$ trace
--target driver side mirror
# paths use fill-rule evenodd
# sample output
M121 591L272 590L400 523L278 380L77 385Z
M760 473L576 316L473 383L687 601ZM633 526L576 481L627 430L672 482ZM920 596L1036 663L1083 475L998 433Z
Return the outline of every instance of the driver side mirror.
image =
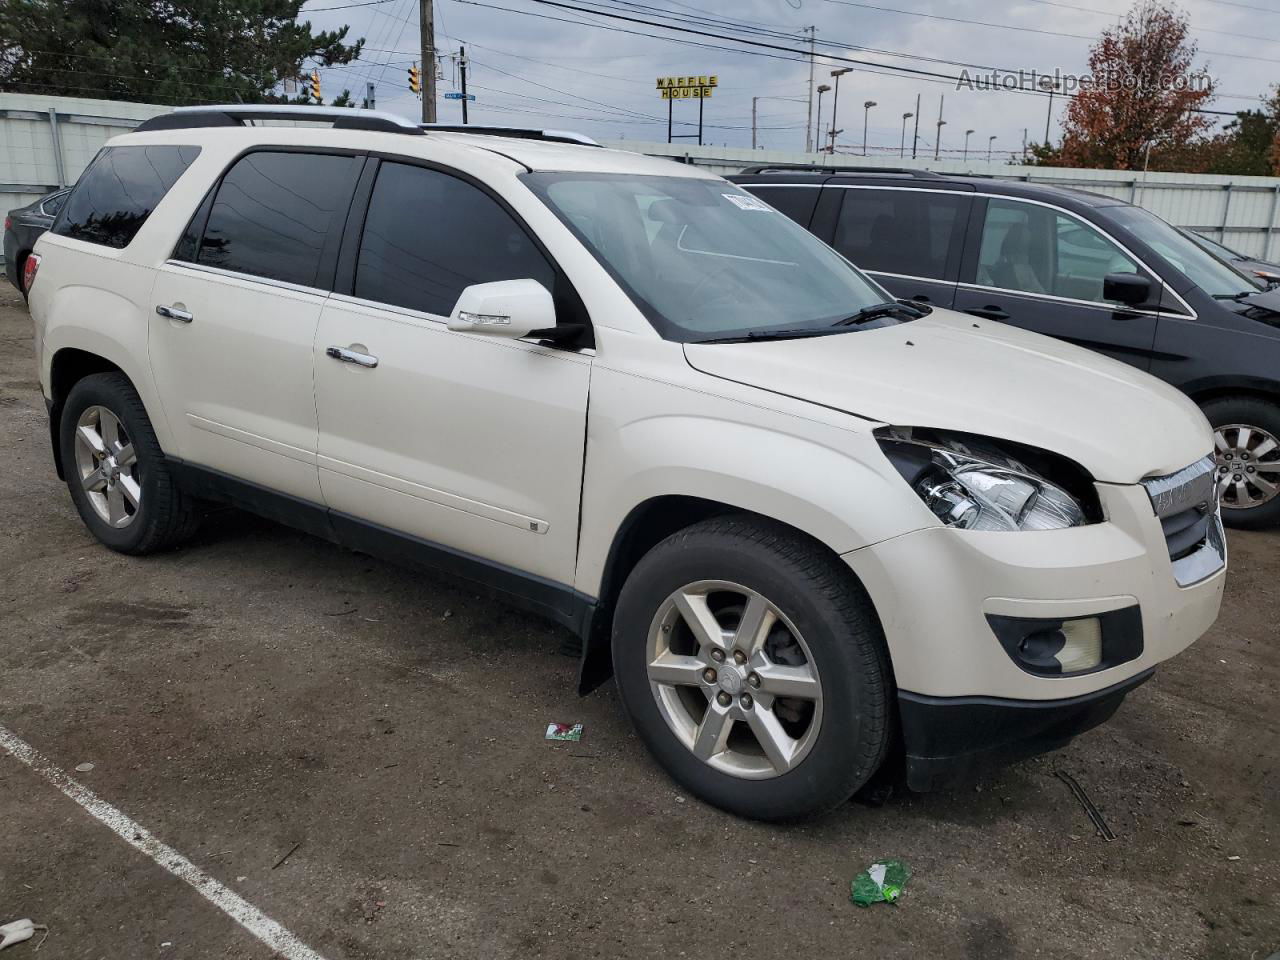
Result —
M474 284L463 290L448 321L448 330L518 339L556 327L556 316L553 298L543 285L531 278Z
M1105 276L1103 282L1103 299L1124 304L1131 307L1135 307L1148 303L1151 293L1151 281L1135 273L1113 273Z

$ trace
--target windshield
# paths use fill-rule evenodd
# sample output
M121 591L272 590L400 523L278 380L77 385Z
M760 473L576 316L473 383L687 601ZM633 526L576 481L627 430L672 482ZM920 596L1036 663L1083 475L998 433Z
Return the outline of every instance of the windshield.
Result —
M547 173L527 175L523 178L611 273L665 339L687 342L750 337L781 331L784 335L855 330L894 321L832 327L865 308L893 300L889 294L803 228L762 201L725 180L603 174Z
M1133 206L1114 206L1107 209L1108 214L1153 249L1169 264L1185 275L1207 294L1218 299L1227 299L1245 293L1250 294L1264 290L1265 286L1207 251L1194 241L1169 224L1144 209Z

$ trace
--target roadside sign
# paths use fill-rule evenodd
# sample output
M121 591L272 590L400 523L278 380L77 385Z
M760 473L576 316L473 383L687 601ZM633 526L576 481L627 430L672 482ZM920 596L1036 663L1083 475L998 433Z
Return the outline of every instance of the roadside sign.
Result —
M714 89L718 86L718 75L698 75L691 76L657 77L657 88L662 99L703 99L711 97Z
M454 100L465 100L474 102L477 97L473 94L463 94L459 92L447 92L443 95L445 99Z

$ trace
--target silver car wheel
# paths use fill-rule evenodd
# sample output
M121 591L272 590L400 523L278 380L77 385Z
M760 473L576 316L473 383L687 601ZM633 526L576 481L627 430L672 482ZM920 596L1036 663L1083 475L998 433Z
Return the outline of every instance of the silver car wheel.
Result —
M647 656L647 676L661 716L678 739L699 759L720 772L746 779L767 779L787 773L804 759L816 740L822 721L822 690L816 662L802 636L779 607L755 590L727 581L697 581L675 591L660 606L650 627Z
M106 407L94 405L85 409L77 422L74 445L77 472L88 501L97 515L112 527L125 528L134 520L139 510L141 491L136 453L120 419Z
M1259 427L1243 424L1228 424L1215 428L1215 452L1217 463L1219 489L1223 508L1250 509L1268 503L1280 493L1280 441L1269 432Z

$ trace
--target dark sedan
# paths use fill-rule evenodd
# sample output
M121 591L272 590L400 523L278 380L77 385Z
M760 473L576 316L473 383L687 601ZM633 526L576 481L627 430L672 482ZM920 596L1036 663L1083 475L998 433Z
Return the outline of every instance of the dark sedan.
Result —
M68 188L47 195L25 206L10 211L4 219L3 248L6 274L9 281L25 294L22 278L23 266L38 237L49 229L70 192Z
M1250 273L1271 284L1280 283L1280 265L1238 252L1218 242L1188 229L1179 228L1181 232L1211 254L1229 263L1237 269Z

